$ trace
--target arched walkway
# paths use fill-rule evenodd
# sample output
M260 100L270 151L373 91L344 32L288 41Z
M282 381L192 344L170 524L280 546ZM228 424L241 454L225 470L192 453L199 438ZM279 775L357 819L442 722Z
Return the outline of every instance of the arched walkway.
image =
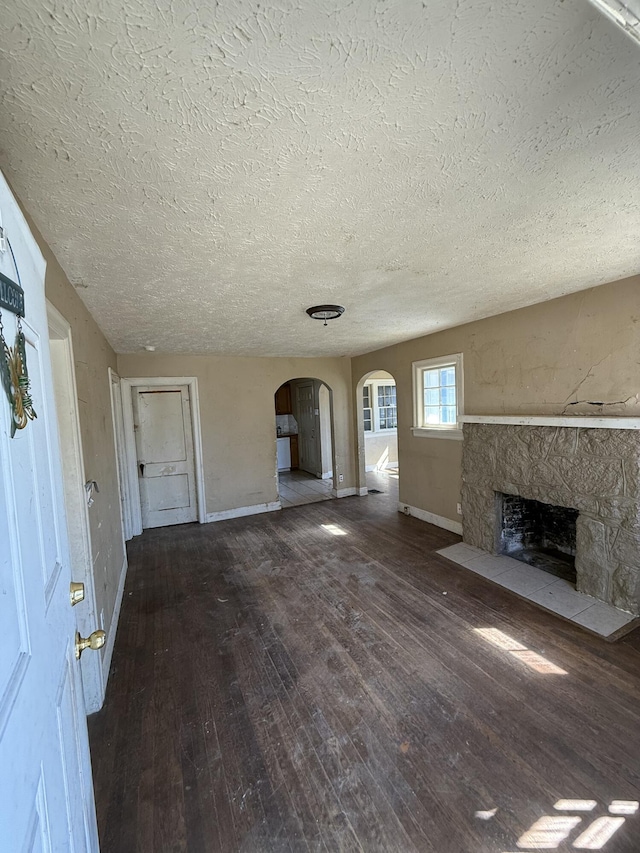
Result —
M383 370L367 372L357 383L355 406L357 430L358 488L359 494L374 494L378 491L393 492L397 498L399 482L397 431L397 404L395 379L391 373Z
M321 380L313 377L297 377L289 380L278 388L275 395L276 471L279 498L283 508L335 498L333 478L335 466L332 389Z

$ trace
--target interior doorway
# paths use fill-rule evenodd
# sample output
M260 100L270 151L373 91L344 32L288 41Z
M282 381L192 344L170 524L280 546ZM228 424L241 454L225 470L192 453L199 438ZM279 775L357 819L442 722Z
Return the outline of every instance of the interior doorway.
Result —
M98 613L95 592L89 509L90 485L86 482L80 425L71 328L68 322L51 304L47 303L47 316L53 388L60 449L62 481L71 571L73 580L84 585L83 607L76 609L78 628L82 636L88 636L97 627L103 628L103 614ZM82 685L86 709L89 714L99 710L103 704L106 685L101 655L92 654L81 656Z
M280 503L283 508L330 499L337 496L333 480L334 462L332 394L330 387L317 378L302 377L289 380L280 386L275 393L276 473Z
M195 483L195 469L189 393L187 386L176 385L159 388L140 386L133 390L133 406L142 524L144 529L192 522L197 520L197 507Z
M197 381L196 377L148 377L121 379L125 448L125 462L127 486L123 491L126 512L131 516L132 535L138 535L143 529L198 521L202 523L206 521L201 435Z
M356 388L356 408L359 468L358 477L360 495L375 494L383 491L398 496L400 475L398 457L397 415L398 411L396 382L392 374L383 370L369 371L359 381Z

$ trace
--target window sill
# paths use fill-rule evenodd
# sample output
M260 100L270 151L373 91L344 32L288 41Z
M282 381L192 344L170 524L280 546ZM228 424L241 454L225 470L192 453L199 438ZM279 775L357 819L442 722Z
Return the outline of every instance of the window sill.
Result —
M364 432L365 437L370 436L384 435L395 434L397 433L397 428L391 428L387 429L384 429L365 431Z
M437 438L461 441L463 438L463 431L459 428L445 428L441 429L437 428L424 428L412 427L412 432L415 437Z

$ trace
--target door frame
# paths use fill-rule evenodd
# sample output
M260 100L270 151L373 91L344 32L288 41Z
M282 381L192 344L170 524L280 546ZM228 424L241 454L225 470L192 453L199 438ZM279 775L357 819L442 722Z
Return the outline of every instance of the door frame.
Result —
M117 477L121 506L121 511L123 530L123 538L125 543L133 537L133 523L131 515L131 498L129 492L129 486L128 473L126 467L126 450L121 377L109 367L108 372L110 388L112 419L117 466Z
M123 500L130 518L132 535L139 535L143 532L141 504L138 477L137 452L135 438L132 393L137 387L144 386L157 387L183 385L189 387L189 396L194 454L195 481L198 523L206 523L206 511L202 444L198 384L196 377L129 377L120 379L124 428L124 449L125 457L123 466L127 473L127 486L123 491Z
M396 375L382 366L364 373L355 385L355 394L354 409L356 457L356 488L358 496L368 496L366 461L366 454L363 406L363 387L370 381L383 381L381 380L371 380L372 375L382 372L387 373L393 380L396 386L396 395L398 395ZM399 460L400 430L396 427L396 439L398 443L398 467ZM402 481L399 479L399 488Z
M84 583L86 607L79 609L77 615L80 630L90 631L97 625L104 627L100 623L95 592L95 581L93 567L93 555L87 497L84 484L86 479L80 422L71 326L64 316L47 300L46 304L52 371L56 376L54 383L54 399L56 382L60 382L62 400L55 399L61 459L66 522L69 541L72 579ZM106 686L102 655L83 655L80 664L82 675L82 685L87 713L99 711L104 701ZM59 358L55 348L60 345Z
M353 495L355 491L349 487L340 489L337 471L337 450L335 428L334 391L331 384L326 380L317 376L293 376L280 382L274 392L274 397L280 387L287 383L291 383L293 416L298 420L297 400L296 389L297 384L312 383L314 387L314 404L318 403L319 410L319 389L323 386L328 390L329 404L328 412L330 427L329 431L331 448L330 447L331 474L321 479L333 479L332 497L339 498ZM318 415L318 451L320 462L322 458L322 432L321 427L322 419ZM274 463L276 483L278 482L277 451L277 444L274 444Z

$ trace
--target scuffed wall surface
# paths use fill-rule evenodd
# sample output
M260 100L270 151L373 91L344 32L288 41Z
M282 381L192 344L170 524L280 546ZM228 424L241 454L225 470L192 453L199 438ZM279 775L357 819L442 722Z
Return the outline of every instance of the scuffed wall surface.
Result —
M635 273L640 229L640 75L636 46L584 0L475 0L466 3L285 0L275 3L120 0L57 1L7 0L0 32L0 72L3 82L0 148L6 172L115 350L129 353L148 343L166 352L286 356L352 355ZM304 308L324 302L345 304L346 315L328 329L305 318Z
M460 501L462 442L412 436L412 361L462 352L464 356L464 405L466 414L507 415L608 415L640 417L640 275L387 348L352 360L353 389L366 372L383 368L395 376L398 392L398 444L400 475L400 501L457 521L456 503Z
M118 372L122 378L162 376L167 377L194 376L198 378L206 501L206 511L210 513L277 501L275 391L284 383L295 378L315 378L324 382L333 392L336 473L345 475L340 488L355 487L355 466L352 419L350 359L227 358L211 356L167 356L155 354L118 355Z
M116 356L85 306L69 283L50 248L30 220L30 226L47 263L45 283L46 297L71 325L80 422L86 480L98 481L100 492L94 495L95 502L89 512L97 610L104 613L104 628L109 633L121 573L125 557L123 545L120 502L113 432L108 368L116 369Z

